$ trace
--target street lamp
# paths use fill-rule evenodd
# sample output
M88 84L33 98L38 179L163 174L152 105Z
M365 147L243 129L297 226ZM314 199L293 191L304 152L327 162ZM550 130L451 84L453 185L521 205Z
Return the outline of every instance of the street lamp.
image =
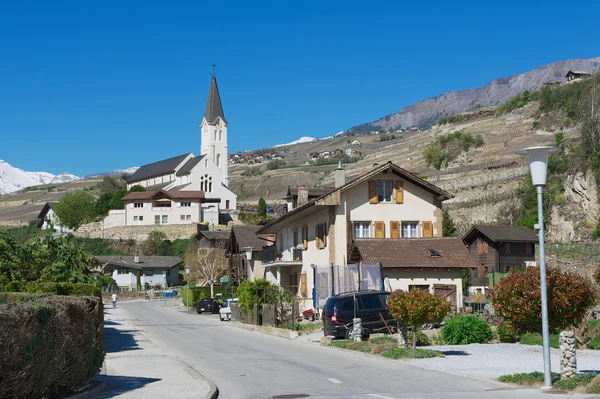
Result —
M540 257L540 281L542 320L543 353L544 365L544 388L548 388L552 387L551 374L549 334L548 309L545 255L544 238L543 205L542 192L547 183L547 165L549 155L562 151L560 148L551 146L535 146L517 150L518 155L527 155L529 160L532 180L533 184L536 188L537 195Z
M189 280L190 266L185 266L186 278L186 293L187 299L186 297L187 309L188 314L189 312L189 299L190 293L189 288L190 290L189 284Z
M253 247L245 247L244 250L245 248L246 267L246 277L249 277L251 268L252 252Z

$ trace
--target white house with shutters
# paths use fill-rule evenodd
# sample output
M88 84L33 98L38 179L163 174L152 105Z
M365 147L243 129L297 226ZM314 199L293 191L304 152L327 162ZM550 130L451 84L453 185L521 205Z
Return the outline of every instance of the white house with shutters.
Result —
M192 153L188 153L160 161L144 165L127 178L127 189L137 185L144 187L146 191L155 193L164 192L172 193L178 191L186 192L193 191L206 200L202 206L206 208L205 213L212 213L220 210L237 209L236 194L229 190L228 165L228 123L225 118L215 75L213 74L204 117L200 125L201 133L201 142L200 155L196 156ZM167 218L171 224L189 220L172 220ZM127 224L134 221L128 219Z
M303 193L304 188L298 188L296 207L258 230L257 234L274 234L280 258L263 263L266 278L290 289L293 294L303 296L309 301L313 293L314 277L313 266L347 265L354 240L378 240L389 239L410 241L402 248L410 248L413 239L428 238L431 245L435 245L435 238L442 236L442 202L452 195L390 162L372 169L346 182L344 172L340 167L335 172L335 188L317 198L309 200L308 193ZM442 270L418 272L423 276L412 280L420 282L419 288L423 288L427 281L456 286L456 290L461 290L461 276L460 267L471 267L468 265L458 265L454 268L446 267ZM401 269L388 268L383 263L383 271L386 277L386 289L410 288L403 277ZM449 244L459 251L468 252L458 239ZM463 298L457 296L457 302Z

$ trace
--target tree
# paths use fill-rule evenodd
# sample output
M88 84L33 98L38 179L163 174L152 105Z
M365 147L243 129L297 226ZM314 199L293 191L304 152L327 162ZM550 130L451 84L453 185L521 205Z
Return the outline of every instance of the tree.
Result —
M167 235L163 232L158 230L152 230L149 234L144 246L144 251L146 255L158 255L159 250L161 243L167 239Z
M74 230L78 228L83 224L91 221L95 216L95 209L96 201L93 195L86 191L81 190L69 193L58 201L54 206L54 211L58 217L61 224L62 225Z
M133 192L144 192L147 190L144 187L138 184L131 187L129 191L130 193Z
M113 195L113 193L111 192L108 192L101 194L99 198L96 201L95 207L95 211L98 216L106 216L111 208L111 203Z
M531 332L542 332L541 318L540 269L536 267L530 267L524 272L513 273L501 280L492 291L492 301L497 314L502 317L516 334ZM596 289L588 279L584 279L576 273L570 272L562 272L556 268L547 268L547 287L549 307L549 326L551 332L558 332L579 325L587 311L596 303Z
M128 194L127 189L121 189L112 193L112 195L110 203L110 209L125 209L125 204L121 199Z
M261 219L265 219L267 215L267 206L266 202L263 197L260 197L257 208L258 214L258 215Z
M224 276L228 270L228 264L226 256L226 249L228 242L224 240L216 240L215 248L200 248L197 242L189 246L184 258L186 266L190 266L190 279L198 280L202 285L209 284L211 291L211 297L214 297L214 284L219 281L220 277Z
M453 220L447 211L443 211L443 218L442 222L443 232L443 236L446 237L455 236L456 234L456 228L455 224Z
M412 346L413 352L416 348L418 328L423 324L437 322L441 322L445 316L451 309L451 305L442 299L436 297L427 290L414 289L411 291L396 290L388 297L388 304L390 313L394 319L398 320L407 325L412 326L413 330L413 339Z

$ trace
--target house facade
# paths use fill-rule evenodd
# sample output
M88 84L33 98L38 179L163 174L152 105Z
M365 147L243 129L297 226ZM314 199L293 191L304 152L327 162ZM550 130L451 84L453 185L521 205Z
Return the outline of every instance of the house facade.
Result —
M68 233L73 231L67 227L62 225L58 217L54 211L53 207L55 203L47 202L44 206L40 212L37 217L39 219L38 226L41 230L52 229L60 233Z
M268 255L275 253L274 239L268 235L256 235L261 226L247 225L233 225L230 237L230 255L229 259L230 263L230 274L234 283L236 286L244 280L253 281L260 278L266 278L263 266L264 259L274 259L273 255Z
M315 199L304 202L308 197L299 190L297 206L286 214L261 228L258 233L276 235L277 258L263 263L268 279L287 288L294 294L310 299L313 295L314 275L313 266L347 265L350 246L355 239L389 239L442 237L442 201L453 196L389 162L374 168L347 182L343 170L339 168L335 171L335 189Z
M143 289L163 288L177 285L179 281L179 266L184 262L181 258L169 256L92 256L103 272L110 275L116 283L121 291L129 291ZM139 274L140 286L138 288L138 276Z
M591 72L574 70L574 71L569 70L565 76L568 82L576 81L588 78L592 76Z
M160 161L144 165L133 174L127 178L127 188L129 189L135 185L139 185L150 191L198 191L204 193L205 198L214 200L218 199L218 208L222 210L237 208L236 196L228 187L229 183L228 172L228 152L227 135L228 123L225 119L215 74L213 74L206 107L204 117L200 125L201 133L201 142L200 155L196 156L192 153L188 153Z
M198 223L205 222L209 224L218 224L219 213L218 208L218 199L206 199L202 191L169 191L162 190L158 191L132 192L121 199L125 202L125 225L129 226L144 225L161 225Z
M503 273L510 272L518 268L525 267L525 262L535 261L535 246L539 241L538 235L526 227L518 226L497 226L475 225L463 236L462 240L468 248L477 267L470 270L470 287L471 293L485 293L490 284L488 273L492 272Z

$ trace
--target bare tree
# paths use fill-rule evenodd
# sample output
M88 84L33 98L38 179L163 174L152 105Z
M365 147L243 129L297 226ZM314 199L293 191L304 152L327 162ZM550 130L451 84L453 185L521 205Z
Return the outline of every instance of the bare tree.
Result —
M202 285L209 285L211 290L211 297L214 297L214 284L219 281L220 277L224 276L228 270L228 262L226 258L226 248L228 245L228 241L215 240L215 247L211 248L200 248L197 242L190 246L187 251L185 257L185 264L190 267L190 279L195 280Z

